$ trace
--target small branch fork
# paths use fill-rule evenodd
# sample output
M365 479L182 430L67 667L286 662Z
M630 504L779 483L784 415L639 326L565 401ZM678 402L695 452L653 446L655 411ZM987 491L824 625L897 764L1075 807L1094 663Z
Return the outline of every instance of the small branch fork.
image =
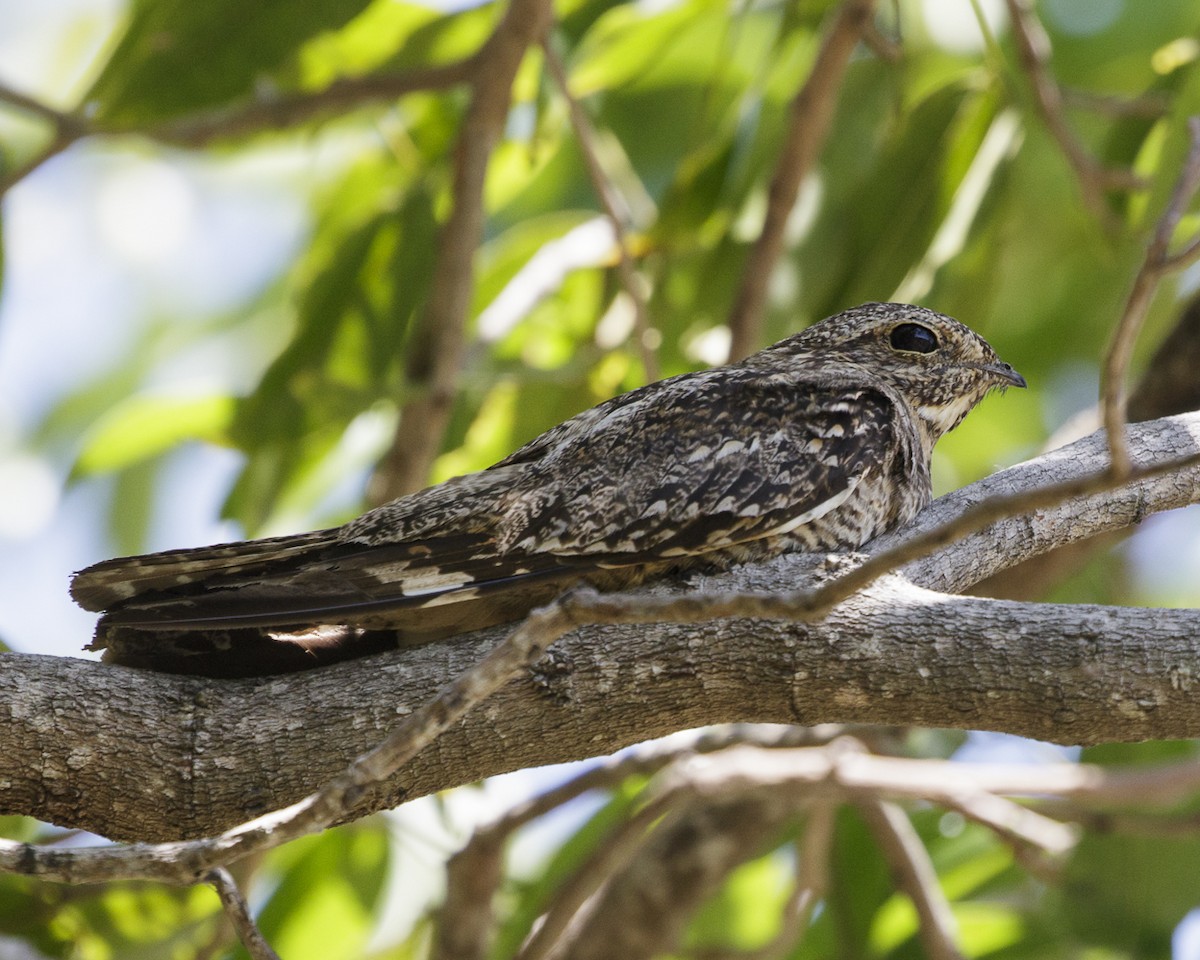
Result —
M246 902L231 873L222 866L211 870L206 879L214 886L224 910L240 940L253 960L280 960L279 956L265 939L255 923Z
M1200 186L1200 116L1188 120L1189 149L1169 199L1154 229L1146 254L1109 344L1102 371L1101 405L1104 425L1109 438L1112 472L1119 477L1131 470L1124 433L1127 405L1125 377L1136 340L1158 286L1165 276L1200 260L1200 234L1195 235L1175 254L1169 250L1177 227ZM1086 149L1072 131L1065 114L1067 97L1054 79L1050 67L1051 43L1029 0L1006 0L1018 52L1033 89L1036 103L1044 121L1077 177L1087 205L1102 224L1111 225L1111 215L1106 200L1106 192L1115 189L1131 190L1144 189L1148 184L1128 171L1103 167Z

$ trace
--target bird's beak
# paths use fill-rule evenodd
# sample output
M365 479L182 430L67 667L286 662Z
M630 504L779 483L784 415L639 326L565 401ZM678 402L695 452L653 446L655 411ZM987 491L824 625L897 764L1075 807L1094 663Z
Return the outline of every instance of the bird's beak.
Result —
M1025 389L1027 385L1025 378L1016 371L1010 364L1004 363L991 364L984 368L998 378L1006 382L1006 385L1010 385Z

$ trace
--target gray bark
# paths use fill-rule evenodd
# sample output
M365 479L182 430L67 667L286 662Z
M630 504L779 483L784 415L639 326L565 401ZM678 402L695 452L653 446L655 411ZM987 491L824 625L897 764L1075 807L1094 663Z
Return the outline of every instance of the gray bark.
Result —
M394 778L363 797L358 815L498 772L593 756L682 728L729 721L883 723L998 730L1070 744L1200 736L1200 611L1017 603L948 594L1038 552L1200 500L1200 465L992 525L879 581L816 623L743 619L580 628L558 642L536 668L477 709ZM308 794L381 739L390 725L479 658L507 631L502 628L301 674L247 681L215 681L159 675L76 660L21 654L0 654L0 813L20 813L122 839L150 841L211 834ZM1095 436L940 499L906 531L868 545L867 555L991 496L1091 472L1106 463L1103 440ZM856 558L795 556L655 590L786 590L833 575ZM1140 465L1186 456L1200 450L1200 413L1130 427L1130 449Z

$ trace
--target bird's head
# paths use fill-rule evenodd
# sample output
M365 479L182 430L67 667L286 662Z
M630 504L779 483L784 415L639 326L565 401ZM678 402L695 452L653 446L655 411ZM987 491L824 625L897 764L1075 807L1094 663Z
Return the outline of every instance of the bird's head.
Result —
M835 377L844 372L853 376L878 379L897 389L926 427L932 441L955 427L990 390L1026 386L1026 380L999 357L987 341L959 321L922 307L895 303L869 303L834 315L769 348L758 356L777 362L786 356L813 364Z

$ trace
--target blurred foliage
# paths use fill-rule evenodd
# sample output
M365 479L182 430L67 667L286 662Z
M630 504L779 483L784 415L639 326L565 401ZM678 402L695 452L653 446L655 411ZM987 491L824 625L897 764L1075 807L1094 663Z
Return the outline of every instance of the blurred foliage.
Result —
M900 39L903 55L892 63L862 47L851 64L830 138L790 220L788 253L773 277L766 329L773 340L862 300L911 299L967 320L1028 378L1033 390L986 403L936 453L938 488L955 487L1033 452L1078 405L1080 378L1095 385L1096 363L1184 151L1183 119L1200 111L1200 6L1189 0L1042 3L1058 79L1072 91L1162 105L1133 115L1077 107L1069 117L1084 146L1105 164L1130 167L1151 181L1147 192L1109 196L1115 226L1105 229L1083 203L1078 182L1038 115L1005 26L996 29L997 45L962 52L934 42L945 5L904 0L880 9L880 29ZM73 483L109 483L111 538L123 552L137 550L153 523L165 465L187 444L222 444L243 458L224 509L246 532L338 522L362 507L368 474L388 444L405 393L404 362L435 264L438 229L449 211L454 143L467 101L462 89L343 111L292 133L226 138L212 153L227 158L298 148L319 156L305 195L315 227L289 271L242 311L172 337L157 326L48 414L35 444L74 449ZM723 330L747 250L759 227L790 100L813 61L829 0L685 0L668 4L558 0L554 43L598 132L598 158L631 210L630 244L647 291L657 361L664 377L720 360ZM484 467L559 420L645 380L611 241L595 241L599 207L563 102L532 52L519 76L508 126L489 169L484 243L476 255L471 337L461 391L433 479ZM135 0L84 103L99 122L130 131L325 87L340 79L453 62L478 48L503 10L495 2L449 14L398 0L233 3L228 0ZM1175 924L1199 901L1200 839L1088 834L1055 888L1029 875L993 835L934 809L913 814L955 912L970 957L1166 957ZM397 837L374 819L287 846L247 869L252 903L268 937L287 959L421 956L429 923L391 930L385 885ZM102 889L47 887L7 876L0 881L0 931L51 957L202 957L235 951L212 892L117 884ZM848 810L838 817L830 892L795 957L920 957L915 918L864 824ZM693 923L691 949L752 950L771 940L792 871L788 846L742 868ZM526 937L550 894L633 806L642 783L623 786L535 870L515 872L504 893L497 956L508 956ZM176 356L206 349L242 326L238 363L257 369L256 386L244 391L185 393L158 375ZM1126 603L1131 597L1119 554L1097 558L1059 593L1073 600ZM1132 763L1173 755L1175 748L1147 745L1085 755L1098 763ZM1154 304L1141 357L1173 320L1177 297L1168 285ZM46 839L32 821L6 821L5 836Z

